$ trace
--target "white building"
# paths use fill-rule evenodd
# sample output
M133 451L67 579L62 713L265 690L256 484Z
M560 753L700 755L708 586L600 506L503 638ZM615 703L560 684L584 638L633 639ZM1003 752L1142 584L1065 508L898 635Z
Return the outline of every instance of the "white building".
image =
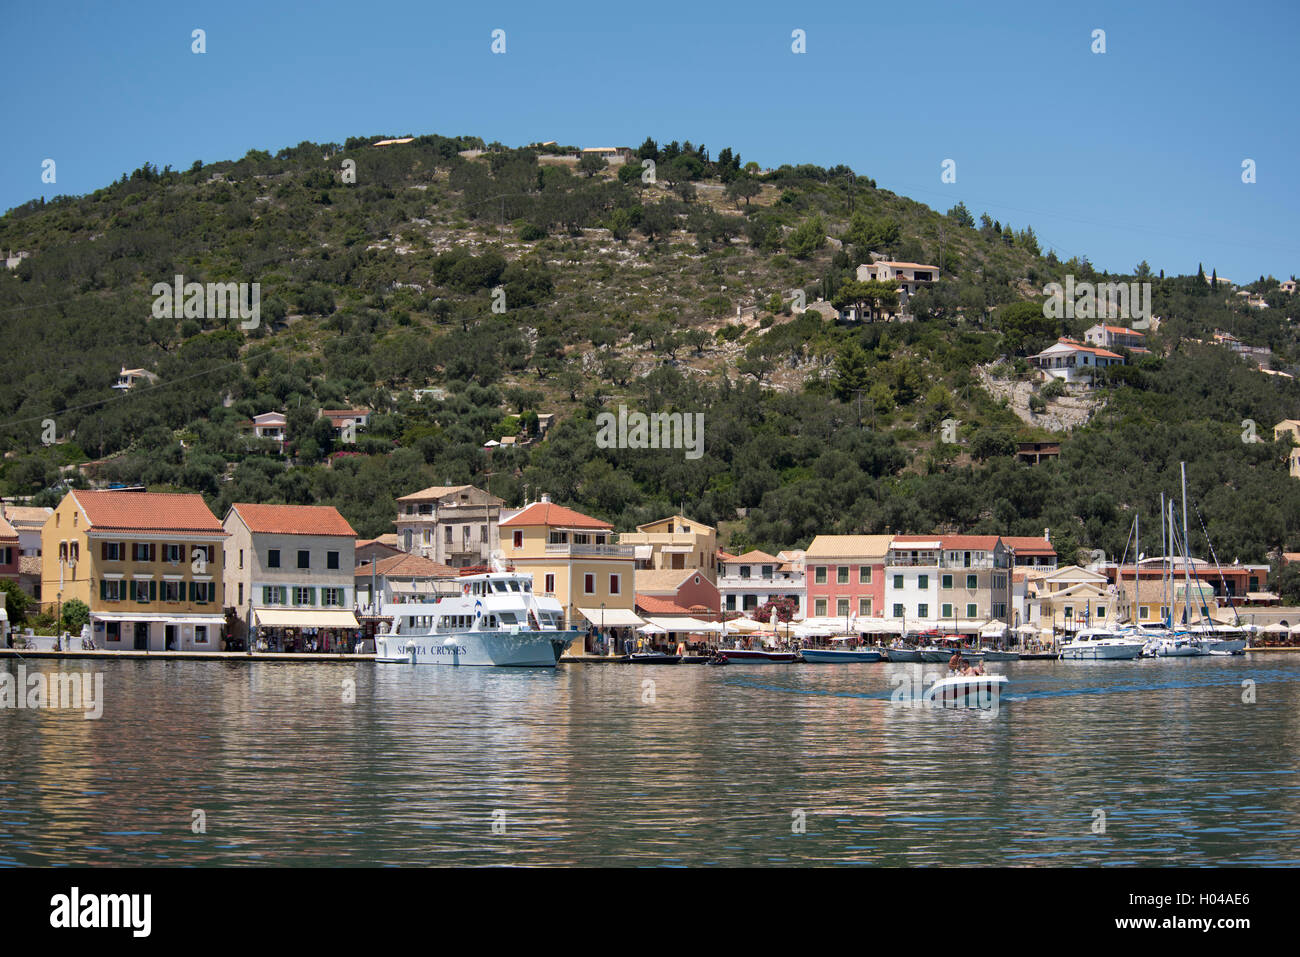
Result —
M1029 357L1029 363L1041 370L1046 377L1061 379L1068 383L1090 383L1094 370L1124 364L1124 358L1106 349L1085 345L1063 337L1056 343L1036 355Z
M718 587L724 609L730 611L751 612L771 600L779 598L789 598L796 602L795 618L804 618L806 611L806 583L802 557L784 552L776 556L757 550L752 550L739 556L720 553Z
M360 625L352 612L355 602L355 531L336 509L326 506L265 505L238 503L231 506L223 524L229 535L224 554L224 606L234 610L238 620L233 637L244 639L253 628L280 650L303 650L312 645L318 651L351 650L350 643Z

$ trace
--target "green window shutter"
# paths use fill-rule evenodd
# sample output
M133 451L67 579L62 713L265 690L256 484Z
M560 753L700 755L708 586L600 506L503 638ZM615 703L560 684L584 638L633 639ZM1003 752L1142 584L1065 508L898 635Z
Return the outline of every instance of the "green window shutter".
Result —
M155 601L157 597L157 582L151 579L148 584L148 600L151 602Z
M100 585L100 600L106 600L107 596L107 581L101 578Z
M312 587L307 589L307 604L314 606L316 603L316 588Z
M194 602L196 599L196 583L192 581L188 582L189 602Z

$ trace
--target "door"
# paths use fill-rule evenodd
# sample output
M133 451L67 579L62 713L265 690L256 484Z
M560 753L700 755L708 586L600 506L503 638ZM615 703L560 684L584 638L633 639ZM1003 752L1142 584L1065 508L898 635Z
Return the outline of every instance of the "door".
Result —
M147 622L136 622L134 626L134 650L148 650L149 632L149 626Z
M165 650L178 650L177 645L177 626L169 624L165 626Z

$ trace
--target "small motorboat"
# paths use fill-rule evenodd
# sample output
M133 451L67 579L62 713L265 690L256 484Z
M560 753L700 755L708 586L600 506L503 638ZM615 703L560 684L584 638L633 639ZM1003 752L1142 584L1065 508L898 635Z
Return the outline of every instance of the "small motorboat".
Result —
M1082 629L1062 644L1060 654L1060 660L1133 660L1142 655L1147 640L1142 636L1098 628Z
M925 691L923 701L930 707L981 709L988 709L996 706L1003 688L1008 682L1007 676L998 674L979 675L957 675L937 681Z
M727 665L729 663L725 654L717 653L708 658L705 663L708 665L717 666Z
M629 663L647 665L676 665L682 661L682 656L655 651L647 651L645 652L634 652L628 657Z
M1020 656L1019 652L989 649L985 649L983 653L983 660L987 662L998 661L1016 661L1020 660Z
M919 649L905 645L891 645L885 649L885 654L890 662L900 663L920 663L922 660Z

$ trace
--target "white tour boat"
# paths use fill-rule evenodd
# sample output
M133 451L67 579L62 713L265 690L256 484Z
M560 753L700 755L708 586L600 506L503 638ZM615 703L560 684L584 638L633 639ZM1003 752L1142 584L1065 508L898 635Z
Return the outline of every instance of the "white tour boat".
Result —
M562 653L582 632L564 629L564 609L556 599L535 595L531 575L506 572L491 572L462 577L458 594L437 597L434 601L384 604L382 614L393 621L389 631L376 635L376 660L382 662L466 666L555 667Z
M1060 660L1130 660L1140 657L1144 648L1145 641L1138 637L1126 637L1114 631L1102 628L1088 628L1080 631L1061 645Z

